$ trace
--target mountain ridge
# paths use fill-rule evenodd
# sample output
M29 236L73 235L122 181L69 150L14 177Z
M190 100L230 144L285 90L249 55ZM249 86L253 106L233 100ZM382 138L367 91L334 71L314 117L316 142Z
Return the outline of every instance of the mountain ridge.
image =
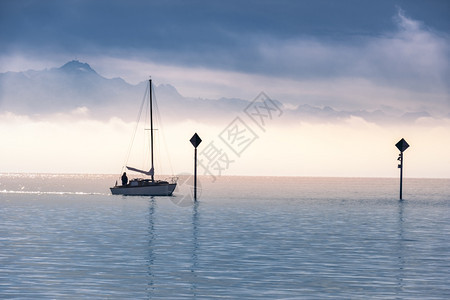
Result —
M106 78L94 70L88 63L72 60L59 67L41 70L29 70L21 72L10 72L0 73L0 113L6 111L18 114L35 115L42 115L73 111L82 107L86 109L100 119L107 119L113 116L133 121L145 90L146 80L134 85L128 83L120 77ZM183 97L173 85L162 83L155 87L155 93L161 101L159 105L164 115L174 120L192 119L209 121L218 119L229 120L243 111L252 101L236 98L203 99ZM420 118L433 117L426 111L410 111L396 112L388 107L372 110L338 110L329 106L317 106L305 103L297 105L293 110L285 108L281 102L274 100L285 113L286 119L295 122L307 121L314 122L334 122L348 119L353 116L362 118L369 122L377 123L382 122L413 122Z
M57 69L62 70L68 72L84 72L93 73L97 74L97 72L91 68L91 66L87 63L83 63L77 60L73 60L68 62L67 63Z

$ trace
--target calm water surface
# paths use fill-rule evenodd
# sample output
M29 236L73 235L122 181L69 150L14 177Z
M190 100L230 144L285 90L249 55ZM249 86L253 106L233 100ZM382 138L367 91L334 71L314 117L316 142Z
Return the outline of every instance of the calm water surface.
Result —
M394 179L224 177L213 183L203 179L200 201L194 205L186 194L190 186L183 186L174 197L126 197L109 195L108 188L116 177L92 175L0 175L0 298L45 299L104 298L111 299L209 299L214 298L237 299L450 299L450 180L406 179L404 183L404 201L398 201L398 181Z

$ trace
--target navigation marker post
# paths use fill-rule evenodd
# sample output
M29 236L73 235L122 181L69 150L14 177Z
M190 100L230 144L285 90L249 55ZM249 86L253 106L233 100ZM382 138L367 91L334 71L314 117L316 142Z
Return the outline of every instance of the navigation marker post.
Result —
M402 200L402 186L403 168L403 153L409 146L409 145L403 138L395 145L400 151L400 153L398 158L399 164L398 163L398 168L400 168L400 200Z
M198 201L197 200L197 149L198 145L202 142L201 138L199 137L197 133L196 133L191 137L190 141L192 145L193 145L195 149L194 154L194 202Z

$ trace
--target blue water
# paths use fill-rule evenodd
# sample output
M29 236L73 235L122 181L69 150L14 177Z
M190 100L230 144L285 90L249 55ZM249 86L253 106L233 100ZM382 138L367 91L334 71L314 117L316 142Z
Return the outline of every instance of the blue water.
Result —
M450 299L450 179L404 179L404 201L398 201L398 180L366 178L296 178L224 177L213 183L203 177L199 202L194 205L185 185L174 197L126 197L109 195L108 188L116 177L92 175L0 175L0 298L45 299L210 299L214 298L243 299Z

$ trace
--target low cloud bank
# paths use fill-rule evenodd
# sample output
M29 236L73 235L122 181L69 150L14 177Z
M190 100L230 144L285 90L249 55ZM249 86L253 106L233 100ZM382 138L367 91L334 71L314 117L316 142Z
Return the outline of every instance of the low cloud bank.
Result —
M226 154L231 162L228 166L215 175L296 176L398 177L397 160L398 151L394 145L399 140L404 137L411 146L406 152L405 177L450 178L450 159L448 155L450 148L450 121L422 118L409 125L394 125L382 126L368 122L358 117L351 117L337 123L312 122L304 120L293 124L286 123L283 119L288 116L284 114L268 123L263 132L247 119L241 118L253 129L257 136L253 143L238 155L229 148L220 137L230 125L233 119L213 124L197 121L166 122L156 133L157 149L156 169L158 175L167 175L192 172L192 161L193 147L188 141L195 131L204 139L199 148L200 157L204 159L213 146L222 154ZM0 155L3 159L1 172L64 173L96 173L119 174L126 159L128 148L135 124L131 122L125 122L117 118L101 121L90 118L80 119L73 114L67 115L59 114L39 120L9 113L0 115L0 134L2 141ZM130 164L138 166L149 158L138 151L138 155L132 157ZM200 173L206 175L206 170L200 168ZM215 168L210 172L218 172Z

